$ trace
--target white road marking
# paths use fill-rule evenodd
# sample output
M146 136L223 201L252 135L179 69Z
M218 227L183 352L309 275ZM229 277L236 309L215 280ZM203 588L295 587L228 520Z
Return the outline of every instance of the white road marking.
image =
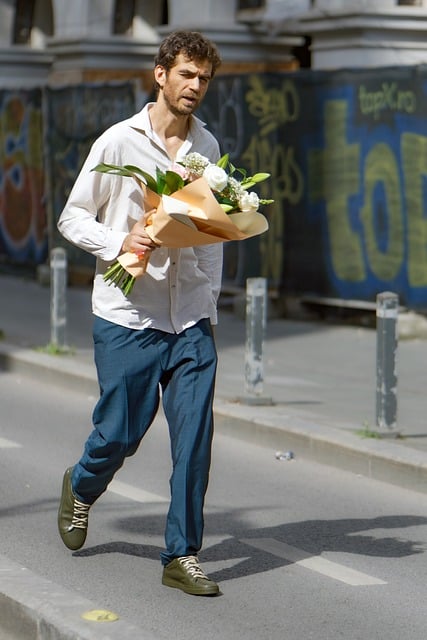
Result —
M10 448L21 448L22 446L21 444L2 438L0 438L0 449L3 448L3 449Z
M382 580L331 561L321 556L313 556L302 550L272 538L244 538L239 541L248 545L269 553L331 578L352 586L362 586L388 584ZM107 491L134 501L144 503L163 503L168 502L168 498L133 486L117 480L112 480Z
M328 560L320 556L312 556L304 551L271 538L250 538L246 539L241 539L241 542L267 552L321 574L340 581L352 586L364 586L388 584L384 581L379 579Z
M149 503L168 502L168 499L160 495L137 488L131 485L114 479L110 484L108 490L110 492L135 501L145 503Z

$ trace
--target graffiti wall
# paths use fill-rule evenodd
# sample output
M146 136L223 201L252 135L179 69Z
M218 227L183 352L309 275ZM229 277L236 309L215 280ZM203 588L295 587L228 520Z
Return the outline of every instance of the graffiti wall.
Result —
M219 76L213 81L199 115L220 141L223 152L229 152L233 163L252 172L270 171L272 179L257 186L261 197L275 199L264 211L270 222L270 231L259 238L225 245L225 282L244 287L247 276L267 276L270 287L281 294L329 296L347 299L374 300L377 293L388 289L397 292L403 305L427 310L427 117L424 107L427 89L427 67L412 67L330 72L296 72L267 74ZM82 86L39 92L1 92L0 233L0 257L3 261L39 263L46 259L49 244L62 242L56 231L56 222L77 173L93 140L110 124L133 113L135 106L133 87L127 84L116 86ZM71 261L82 263L91 257L68 246Z
M30 91L0 91L0 261L14 264L23 263L37 264L45 259L47 252L47 225L44 192L43 146L42 139L42 95L40 89Z
M63 207L74 180L94 139L111 124L132 114L136 110L133 86L128 83L119 85L66 87L62 89L22 91L0 91L0 263L16 266L34 267L48 260L49 248L64 243L56 229L56 222ZM92 264L91 256L67 244L70 260L80 264Z
M129 83L110 85L81 85L48 90L46 96L45 142L47 151L46 160L46 184L49 195L49 214L51 234L51 244L57 246L66 246L69 262L77 266L94 265L94 260L91 255L67 243L57 231L56 223L61 213L77 175L95 139L111 125L132 115L135 110L135 97L133 85Z
M270 171L274 179L263 187L276 203L265 211L270 219L270 232L248 246L227 247L225 275L237 284L243 284L244 276L253 272L267 277L271 285L283 293L324 295L348 299L374 300L377 293L386 290L397 291L403 304L413 307L427 307L427 115L424 108L427 88L427 70L422 67L336 72L302 72L290 74L218 78L204 114L235 163L248 167L250 171Z
M285 226L287 222L289 206L298 204L303 198L304 182L300 165L296 158L299 150L286 134L289 128L301 118L298 76L283 76L271 75L229 76L217 79L211 88L200 113L220 142L223 153L228 152L234 165L246 169L250 175L259 172L269 172L273 178L257 186L257 191L262 198L273 198L275 203L264 210L270 222L269 232L261 237L225 246L225 265L224 280L243 287L246 277L262 275L268 277L270 287L280 288L283 280L283 271L285 263Z

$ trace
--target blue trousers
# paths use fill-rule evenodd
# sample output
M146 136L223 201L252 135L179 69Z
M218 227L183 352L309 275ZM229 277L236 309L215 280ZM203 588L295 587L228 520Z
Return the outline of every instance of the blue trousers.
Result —
M159 405L161 388L164 411L168 422L171 443L172 473L170 480L171 498L166 524L165 539L166 549L160 556L164 565L176 557L196 554L201 547L203 532L203 507L210 469L213 428L212 408L217 356L209 320L203 320L179 334L171 334L152 329L136 330L125 328L96 317L94 323L95 360L100 388L100 396L93 413L93 430L87 439L82 457L73 469L72 486L76 496L90 505L104 492L118 469L123 465L125 458L134 454L156 415Z

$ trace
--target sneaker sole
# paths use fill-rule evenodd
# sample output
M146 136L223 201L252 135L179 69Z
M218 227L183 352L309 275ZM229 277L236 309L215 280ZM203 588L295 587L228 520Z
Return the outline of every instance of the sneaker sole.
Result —
M180 582L163 578L162 580L162 584L169 587L179 589L184 592L190 595L207 596L213 596L218 595L220 591L218 586L216 585L205 589L201 589L196 587L186 586Z

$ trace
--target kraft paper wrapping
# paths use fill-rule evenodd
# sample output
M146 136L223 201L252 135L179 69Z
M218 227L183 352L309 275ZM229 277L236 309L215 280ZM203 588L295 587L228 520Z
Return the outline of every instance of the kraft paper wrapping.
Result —
M214 197L210 188L204 178L199 178L176 192L171 196L159 195L147 188L145 184L139 183L144 193L144 204L146 211L157 209L147 219L146 232L157 245L172 248L182 248L248 238L261 234L268 229L268 222L263 215L255 211L249 211L226 214ZM150 257L150 251L140 258L135 253L127 252L116 258L126 271L136 278L145 274Z
M160 196L141 184L143 190L146 210L155 208L156 212L148 218L146 230L151 239L158 245L173 248L181 248L234 240L241 240L261 234L268 229L268 222L263 215L255 211L249 211L226 214L214 197L210 188L204 178L198 178L170 196Z
M135 254L130 252L126 252L118 257L117 260L125 269L129 273L135 277L143 276L146 271L150 256L150 252L148 252L140 258Z

